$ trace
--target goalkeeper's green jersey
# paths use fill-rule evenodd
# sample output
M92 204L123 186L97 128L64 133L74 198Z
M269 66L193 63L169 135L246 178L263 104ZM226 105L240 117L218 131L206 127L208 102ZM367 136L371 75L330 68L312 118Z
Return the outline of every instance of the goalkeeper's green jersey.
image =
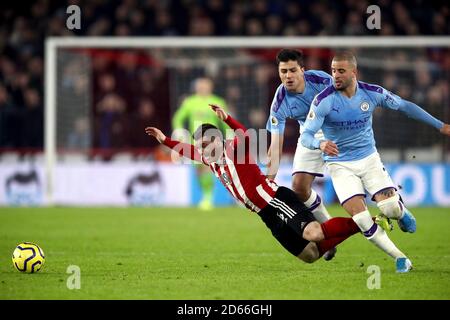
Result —
M222 122L211 109L207 104L215 104L221 106L225 110L227 110L225 100L216 95L204 96L200 96L195 94L186 98L183 102L180 107L175 113L172 122L173 129L185 128L185 124L187 123L187 128L191 134L203 123L210 123L223 130L224 127Z

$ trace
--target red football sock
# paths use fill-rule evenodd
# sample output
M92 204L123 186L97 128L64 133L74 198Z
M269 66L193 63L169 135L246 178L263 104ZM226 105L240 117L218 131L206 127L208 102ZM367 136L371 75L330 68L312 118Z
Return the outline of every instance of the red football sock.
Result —
M347 235L349 236L340 237L336 237L323 240L317 243L316 244L318 248L320 256L320 257L326 252L331 249L335 247L340 243L352 235Z
M330 239L338 237L342 237L346 238L361 231L358 226L353 220L352 218L336 217L321 224L322 230L326 239Z

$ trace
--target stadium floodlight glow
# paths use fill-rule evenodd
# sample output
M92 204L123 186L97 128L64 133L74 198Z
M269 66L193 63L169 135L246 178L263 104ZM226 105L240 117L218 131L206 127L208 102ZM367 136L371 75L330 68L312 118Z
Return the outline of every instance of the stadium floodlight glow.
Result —
M386 37L370 36L357 37L353 36L345 37L335 37L311 36L309 37L50 37L45 40L45 137L44 142L46 186L46 205L53 205L55 169L57 158L57 142L58 82L58 50L66 48L74 48L145 49L187 48L200 49L224 49L228 48L239 49L245 49L258 48L263 49L292 47L299 48L382 48L428 48L435 47L450 48L450 37L440 36L413 36L409 37L391 36ZM369 57L367 64L372 63Z

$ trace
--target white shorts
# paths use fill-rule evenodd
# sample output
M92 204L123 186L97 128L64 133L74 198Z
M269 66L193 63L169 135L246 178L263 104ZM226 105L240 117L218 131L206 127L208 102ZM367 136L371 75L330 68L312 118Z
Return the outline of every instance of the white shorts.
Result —
M292 175L295 175L297 173L307 173L316 176L323 177L325 165L324 161L322 157L322 152L320 149L314 150L309 149L303 146L300 141L300 137L299 137L295 154L293 164L293 171ZM315 138L320 139L324 139L322 131L316 133Z
M390 188L396 189L393 182L381 161L379 154L376 152L363 159L355 161L331 162L327 162L327 168L331 177L335 191L341 204L345 203L349 199L357 195L365 196L366 191L372 196L381 191Z

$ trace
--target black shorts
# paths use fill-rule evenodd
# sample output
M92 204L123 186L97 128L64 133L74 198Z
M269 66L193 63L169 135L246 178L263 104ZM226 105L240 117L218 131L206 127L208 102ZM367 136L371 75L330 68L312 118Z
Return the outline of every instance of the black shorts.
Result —
M279 187L273 200L264 208L258 213L261 218L269 229L271 230L272 234L286 250L295 256L298 256L308 244L310 241L304 239L302 235L305 228L310 222L315 221L313 214L308 209L298 198L296 194L292 190L285 187Z

